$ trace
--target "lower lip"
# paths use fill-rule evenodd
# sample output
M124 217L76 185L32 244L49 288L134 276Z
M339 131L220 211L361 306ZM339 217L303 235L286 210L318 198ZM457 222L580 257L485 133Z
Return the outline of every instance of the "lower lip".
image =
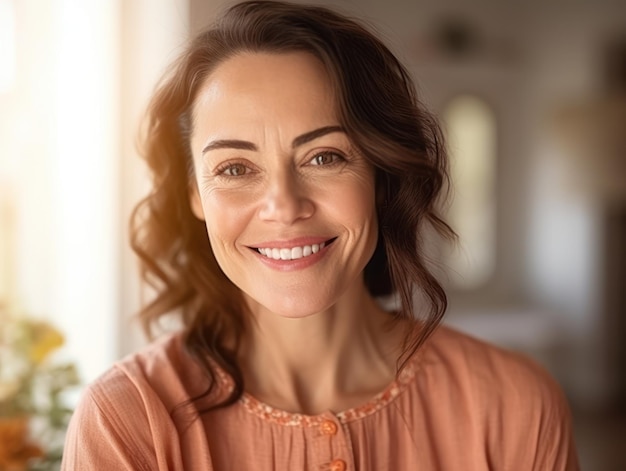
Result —
M313 265L322 259L326 255L328 251L334 244L330 244L325 246L316 253L302 258L291 260L278 260L267 257L254 250L254 252L261 262L273 270L282 271L295 271L307 268Z

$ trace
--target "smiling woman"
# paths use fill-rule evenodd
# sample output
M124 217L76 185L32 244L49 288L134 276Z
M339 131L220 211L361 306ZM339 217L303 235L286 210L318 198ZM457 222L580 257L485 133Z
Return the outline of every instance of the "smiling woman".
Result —
M197 217L205 220L212 250L221 269L240 290L252 316L260 319L259 309L286 317L303 317L334 309L355 284L367 295L361 275L375 248L378 232L375 205L375 173L373 167L352 143L339 123L330 81L322 62L307 52L271 53L239 53L224 61L206 80L199 90L193 110L194 122L190 142L195 177L191 198L192 210Z
M215 25L194 39L157 90L149 109L144 154L153 175L153 189L133 214L133 246L142 262L144 280L156 289L156 298L140 312L147 329L163 315L178 310L185 328L116 364L87 390L69 429L64 469L308 469L577 469L566 403L557 385L531 361L438 326L446 306L446 295L426 267L420 238L428 225L451 238L453 233L434 210L447 181L447 161L437 123L419 103L405 69L377 38L357 23L324 8L254 0L231 7ZM380 297L397 296L397 309L384 311ZM423 305L414 306L415 291L422 291Z

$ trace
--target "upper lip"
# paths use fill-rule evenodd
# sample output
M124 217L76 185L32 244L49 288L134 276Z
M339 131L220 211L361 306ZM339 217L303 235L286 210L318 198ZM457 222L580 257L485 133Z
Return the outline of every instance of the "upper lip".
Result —
M286 240L275 240L263 242L248 246L255 249L260 248L275 248L279 249L286 248L291 248L324 243L328 243L334 240L336 237L305 236L306 237L299 237Z

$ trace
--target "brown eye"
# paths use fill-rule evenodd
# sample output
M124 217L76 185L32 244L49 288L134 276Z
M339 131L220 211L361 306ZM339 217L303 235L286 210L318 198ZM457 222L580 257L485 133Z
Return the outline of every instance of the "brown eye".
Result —
M342 158L338 154L331 152L325 152L316 155L310 162L313 165L319 166L332 164L336 162Z
M223 169L222 172L223 174L229 176L241 176L245 174L246 174L247 170L246 166L242 164L232 164Z

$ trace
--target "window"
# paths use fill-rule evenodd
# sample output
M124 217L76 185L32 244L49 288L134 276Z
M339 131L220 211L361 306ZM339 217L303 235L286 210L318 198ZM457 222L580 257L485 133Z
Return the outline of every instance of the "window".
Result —
M458 95L449 102L442 113L448 140L448 148L451 162L452 200L447 217L454 230L459 234L459 245L448 252L444 257L453 286L464 289L474 289L486 283L494 272L496 257L495 196L496 142L496 125L494 113L488 104L479 97L471 95Z
M10 90L15 79L15 51L16 47L15 40L15 16L13 0L0 0L0 93Z

